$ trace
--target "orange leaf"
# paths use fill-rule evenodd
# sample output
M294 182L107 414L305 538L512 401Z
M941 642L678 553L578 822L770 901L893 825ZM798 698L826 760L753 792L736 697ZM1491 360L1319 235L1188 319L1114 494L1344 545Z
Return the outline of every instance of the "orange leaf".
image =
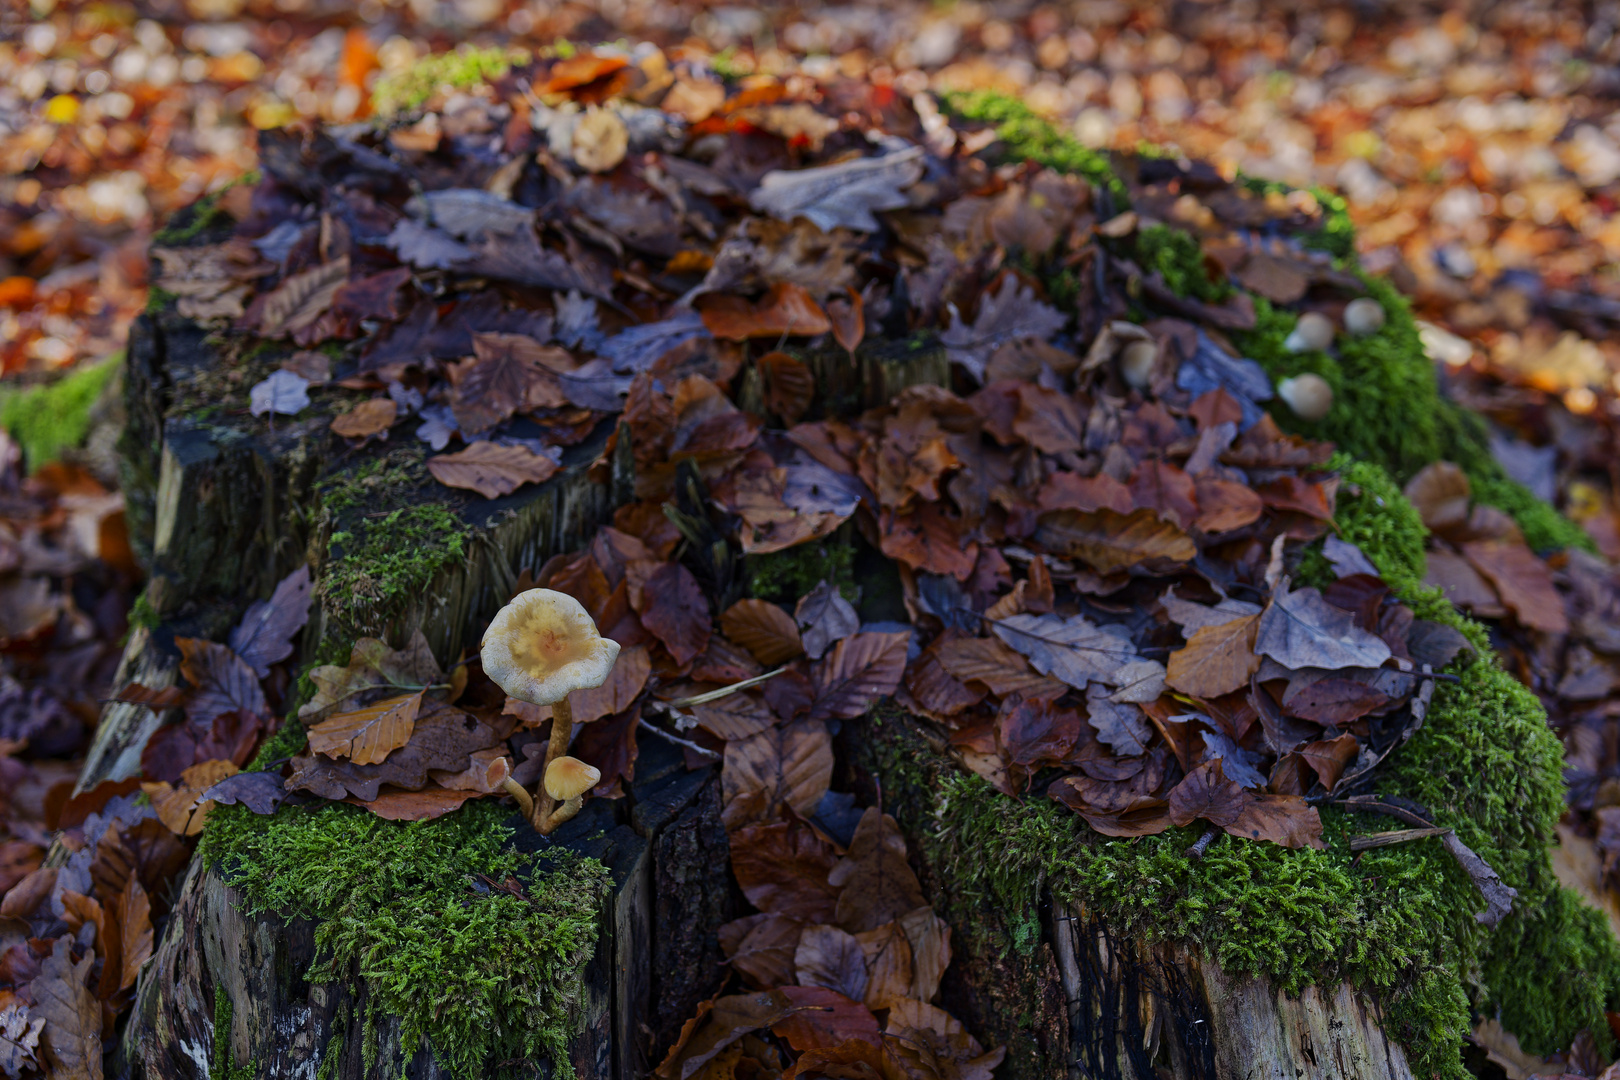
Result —
M329 427L335 434L347 438L364 438L386 431L394 422L397 416L397 405L392 398L382 397L361 402L352 410L333 418Z
M826 312L831 322L834 339L852 356L863 339L865 329L864 304L860 294L851 289L848 293L849 299L836 298L828 302Z
M333 715L308 729L310 750L334 758L349 758L356 766L381 763L389 753L408 742L413 732L425 691L389 698L357 710Z
M1247 615L1222 624L1201 627L1192 634L1186 647L1169 655L1166 683L1177 691L1199 698L1217 697L1245 686L1261 661L1253 650L1259 615Z
M416 791L384 791L368 803L351 796L343 801L361 806L381 818L396 821L420 821L435 818L456 810L466 801L478 796L479 792L468 790L449 790L435 786Z
M1194 543L1180 528L1161 519L1153 510L1141 509L1127 515L1104 509L1091 513L1065 510L1043 515L1035 538L1049 552L1079 559L1091 568L1104 574L1129 568L1149 560L1184 562L1192 560L1198 554Z
M201 794L215 784L239 771L232 761L212 760L193 765L183 772L178 787L162 782L141 784L142 789L149 797L160 821L176 835L191 836L201 832L207 815L214 805L213 800L201 800Z
M828 332L832 325L825 312L803 286L779 281L760 301L752 304L740 297L715 293L705 294L696 301L706 327L715 337L732 340L743 340L755 337L812 336Z

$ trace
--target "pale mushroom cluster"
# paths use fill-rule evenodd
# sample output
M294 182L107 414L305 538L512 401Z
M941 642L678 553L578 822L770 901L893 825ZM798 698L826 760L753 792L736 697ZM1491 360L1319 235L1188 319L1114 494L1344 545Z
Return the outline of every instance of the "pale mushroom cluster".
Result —
M584 796L600 781L600 771L566 753L575 726L568 695L574 691L597 688L609 679L621 648L615 640L602 637L588 611L572 596L548 589L533 589L519 594L497 613L484 635L480 654L485 673L512 698L551 707L553 719L540 790L533 797L510 777L504 785L539 833L545 836L580 812Z

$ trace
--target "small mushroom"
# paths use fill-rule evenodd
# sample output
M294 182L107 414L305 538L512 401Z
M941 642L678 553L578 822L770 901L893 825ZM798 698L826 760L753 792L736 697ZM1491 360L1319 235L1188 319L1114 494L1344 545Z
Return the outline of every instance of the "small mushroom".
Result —
M1296 353L1307 351L1324 351L1332 344L1335 334L1335 327L1330 319L1318 312L1306 312L1300 316L1294 329L1285 340L1284 346L1289 352Z
M547 833L577 815L582 806L584 795L600 782L601 776L599 770L572 756L563 756L555 759L547 766L543 780L543 786L547 796L560 803L548 819Z
M1158 356L1158 343L1151 341L1133 341L1122 350L1120 357L1120 366L1121 376L1128 385L1137 390L1144 390L1149 387L1153 368Z
M484 672L512 698L552 707L553 719L544 772L548 778L552 765L566 754L574 724L568 696L573 691L599 687L609 678L621 648L616 641L601 637L589 613L575 598L549 589L532 589L517 595L496 614L485 634L480 652ZM555 799L545 782L531 805L512 793L539 833L547 834L563 821L554 818Z
M1356 337L1368 336L1378 332L1386 323L1386 314L1382 306L1377 300L1370 297L1362 297L1349 302L1344 312L1344 322L1347 332Z
M1327 416L1333 405L1333 392L1326 380L1317 374L1305 373L1282 381L1277 385L1277 393L1300 419L1308 421L1318 421Z

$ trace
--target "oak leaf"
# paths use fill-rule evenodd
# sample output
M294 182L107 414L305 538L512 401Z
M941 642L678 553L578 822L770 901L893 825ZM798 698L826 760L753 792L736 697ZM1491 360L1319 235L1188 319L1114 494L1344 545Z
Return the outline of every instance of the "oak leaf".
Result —
M41 961L39 972L28 986L34 1002L31 1015L46 1020L42 1038L44 1061L55 1080L102 1080L102 1008L88 985L93 956L87 955L75 965L71 958L71 937L64 936L56 939L50 954Z

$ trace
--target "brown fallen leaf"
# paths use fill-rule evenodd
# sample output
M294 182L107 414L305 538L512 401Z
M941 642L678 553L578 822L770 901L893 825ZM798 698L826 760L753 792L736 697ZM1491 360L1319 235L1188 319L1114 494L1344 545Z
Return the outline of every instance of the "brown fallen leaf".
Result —
M828 300L826 311L831 323L834 338L852 357L864 338L865 326L864 303L859 293L852 289L846 291L848 298L838 297Z
M35 1003L31 1013L46 1020L42 1038L45 1062L49 1068L49 1075L58 1080L102 1080L102 1008L88 985L93 956L87 955L76 964L71 960L71 937L56 938L50 954L41 961L39 972L28 986Z
M1170 654L1167 664L1166 684L1181 692L1199 698L1214 698L1242 688L1259 666L1261 658L1252 651L1259 621L1259 615L1248 615L1222 624L1202 627L1193 632L1184 648Z
M354 711L333 715L308 729L310 750L334 758L346 758L360 766L380 763L393 751L409 742L426 690L382 700Z
M729 1045L751 1032L772 1026L806 1008L794 1003L779 989L765 992L721 997L700 1006L698 1014L686 1022L678 1039L653 1074L662 1080L689 1080L697 1075Z
M865 1000L869 978L862 945L855 936L835 926L811 925L803 928L794 957L794 966L800 986L817 986L832 990L852 1000Z
M472 790L449 790L435 785L421 790L381 792L374 800L362 801L351 796L344 801L360 806L381 818L396 821L420 821L432 819L454 811L469 799L478 797L480 793Z
M231 761L212 760L199 763L185 770L177 786L165 782L141 784L142 789L149 797L160 821L175 835L190 836L199 834L214 803L201 798L203 792L222 780L237 773L239 768Z
M817 986L783 986L781 993L802 1009L772 1026L773 1033L784 1039L795 1051L804 1052L842 1046L852 1041L862 1041L875 1046L881 1043L881 1028L871 1011L863 1004L835 991Z
M926 903L919 884L907 860L905 840L893 818L874 807L868 807L857 826L847 853L832 870L827 879L830 885L841 890L838 897L836 922L841 927L852 932L871 930L902 917Z
M474 355L447 370L454 386L451 407L462 432L479 434L510 418L516 412L559 407L568 403L557 376L561 372L570 372L576 367L570 353L557 347L545 345L527 335L507 333L473 333L472 338Z
M801 815L810 816L830 784L834 762L831 740L824 723L816 718L775 727L746 738L730 741L726 745L722 773L722 797L726 805L753 792L763 792L769 808L785 802ZM767 811L767 816L774 819L775 813Z
M790 615L777 605L759 599L743 599L734 604L719 616L721 628L726 637L745 648L762 664L772 668L804 652L798 628Z
M260 314L255 328L262 337L271 338L286 336L309 327L327 311L339 290L347 281L349 273L349 260L346 255L289 277L254 305Z
M1035 541L1051 554L1078 559L1099 573L1106 574L1151 561L1179 563L1192 560L1198 552L1190 537L1174 524L1160 518L1154 510L1140 509L1127 515L1103 508L1093 513L1065 510L1043 514L1035 535Z
M991 1080L994 1070L1005 1057L1006 1047L998 1047L988 1052L965 1029L961 1023L944 1010L920 1001L900 999L892 1002L885 1031L885 1052L899 1062L906 1076L926 1075L923 1070L959 1080Z
M685 566L677 562L666 562L653 571L643 587L642 602L638 610L643 625L667 648L677 664L685 665L707 649L712 629L712 620L707 599L696 579Z
M1025 657L996 639L978 638L960 638L938 643L933 647L943 668L953 677L965 683L980 683L999 697L1018 692L1030 696L1059 696L1065 691L1065 683L1037 674Z
M888 633L867 632L854 634L837 642L830 653L816 665L813 672L816 694L812 709L812 717L851 719L863 715L880 699L893 694L904 673L909 634L904 632Z
M205 728L220 714L240 710L257 715L266 715L269 711L256 671L227 646L204 640L177 636L174 641L182 656L181 674L194 688L186 702L187 717L195 724Z
M1554 634L1568 634L1569 624L1563 600L1555 587L1550 569L1522 542L1498 540L1479 540L1461 544L1461 552L1470 564L1488 579L1516 619L1527 628Z
M388 397L380 397L361 402L348 412L332 418L330 429L336 434L345 438L367 438L387 430L396 420L398 408L394 400Z
M377 798L384 783L406 790L418 790L428 785L430 769L459 772L469 767L471 753L499 744L516 724L511 718L494 717L488 722L443 703L425 701L410 740L378 764L358 765L348 760L333 760L314 753L294 757L286 786L289 791L307 790L323 798L340 800L352 795L364 803Z
M439 455L428 459L426 468L434 478L447 486L475 491L487 498L493 499L510 493L525 484L543 482L557 472L559 466L552 459L521 446L501 446L489 441L479 441L457 453Z
M811 370L804 363L783 352L771 352L755 361L764 382L764 404L766 409L780 417L788 424L796 423L809 409L815 398L816 384Z
M867 977L864 1003L873 1010L886 1008L895 1000L909 996L913 981L913 959L909 939L899 922L892 922L854 936L863 954Z
M645 687L652 670L650 657L646 646L637 645L622 649L608 680L599 687L571 692L568 700L576 724L587 724L629 709ZM552 719L552 706L537 706L507 698L506 711L521 718L525 726L536 727Z
M1424 525L1432 532L1443 534L1465 525L1468 520L1471 500L1471 484L1466 474L1457 466L1449 462L1437 461L1426 466L1411 478L1404 487L1403 493L1418 511Z
M840 890L829 883L828 876L839 859L829 842L802 820L763 825L753 825L730 831L729 841L733 871L744 896L759 910L808 923L833 923Z
M152 957L154 945L154 932L151 920L151 905L148 895L137 877L132 875L126 883L125 890L118 898L116 908L122 957L116 989L120 991L128 989L134 985L145 962Z
M775 913L759 913L739 919L719 927L719 939L730 963L754 988L767 989L797 983L794 959L804 924L797 919Z
M1324 848L1321 820L1316 807L1308 804L1301 796L1245 793L1248 797L1238 814L1222 827L1230 834L1253 840L1268 841L1287 848Z
M921 1001L931 1001L938 992L941 979L951 960L951 927L933 911L932 907L926 905L909 912L900 919L900 925L906 935L911 951L913 975L909 997Z
M752 303L731 294L709 293L699 297L695 303L709 332L718 338L738 341L756 337L777 338L784 336L813 336L828 332L832 326L824 311L804 286L778 281L760 301Z
M1186 826L1199 818L1223 828L1236 822L1253 796L1243 790L1236 782L1224 777L1223 759L1215 758L1194 769L1170 792L1167 799L1172 822L1178 826Z

